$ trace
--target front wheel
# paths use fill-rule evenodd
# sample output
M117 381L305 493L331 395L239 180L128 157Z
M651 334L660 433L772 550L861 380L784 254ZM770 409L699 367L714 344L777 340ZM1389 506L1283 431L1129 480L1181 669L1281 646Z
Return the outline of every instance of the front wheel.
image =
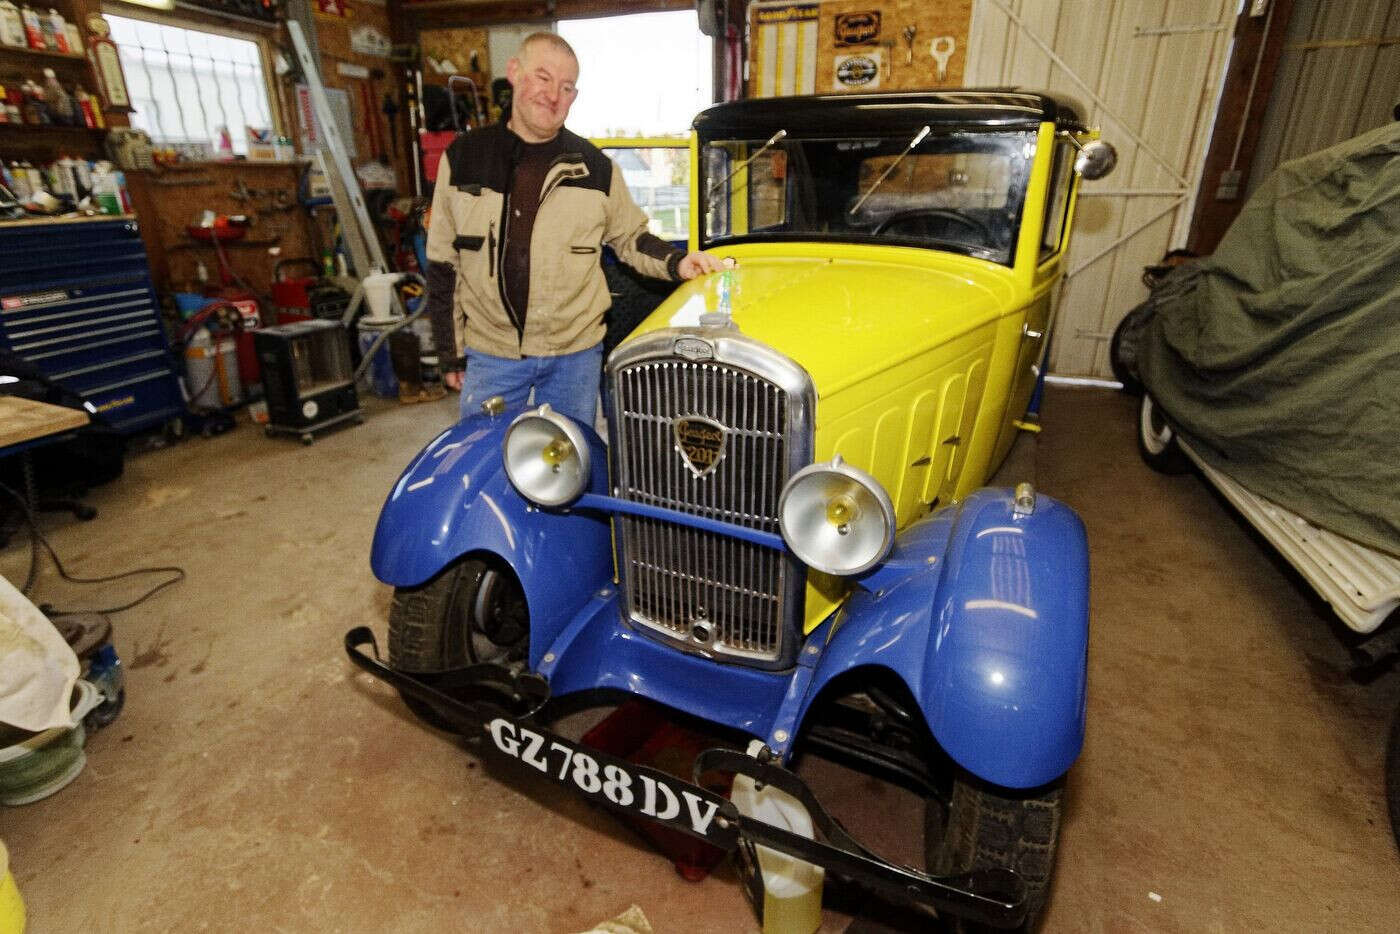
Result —
M942 875L1001 867L1016 872L1024 885L1027 913L1020 930L1034 930L1047 899L1055 861L1062 810L1062 786L1057 784L1023 793L983 784L961 773L953 779L951 795L947 803L931 799L926 807L925 844L928 873Z
M529 628L525 596L515 576L507 569L480 559L460 559L423 585L395 588L389 619L388 655L390 668L410 673L436 673L485 662L504 664L522 663L527 659ZM400 692L406 704L420 719L438 728L450 729L448 722L429 705L408 694Z
M1138 449L1143 460L1154 471L1165 474L1174 475L1185 473L1190 468L1190 462L1179 446L1173 430L1149 395L1144 393L1141 400L1138 424Z

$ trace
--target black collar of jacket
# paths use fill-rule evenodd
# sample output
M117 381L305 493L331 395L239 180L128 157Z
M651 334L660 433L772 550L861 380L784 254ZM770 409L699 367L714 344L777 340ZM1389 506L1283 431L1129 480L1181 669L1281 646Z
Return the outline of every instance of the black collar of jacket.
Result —
M447 152L453 187L469 194L479 195L484 188L503 193L509 191L510 181L523 141L502 123L495 123L463 134L453 141ZM562 129L549 145L556 148L553 152L554 162L579 162L587 169L587 173L563 179L559 184L599 190L605 197L609 194L612 175L611 161L590 142L566 129Z

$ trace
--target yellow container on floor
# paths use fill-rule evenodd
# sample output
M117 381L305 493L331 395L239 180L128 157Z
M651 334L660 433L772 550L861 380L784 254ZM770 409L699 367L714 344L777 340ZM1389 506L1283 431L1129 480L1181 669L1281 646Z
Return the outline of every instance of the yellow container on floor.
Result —
M26 914L25 907L12 874L8 866L8 854L2 840L0 842L0 934L22 934L25 928Z
M764 889L762 934L813 934L822 924L823 869L767 847L756 846ZM740 812L801 836L814 838L814 828L809 814L798 800L771 785L758 789L751 777L740 774L735 776L730 797ZM754 756L763 744L756 740L751 742L748 753Z

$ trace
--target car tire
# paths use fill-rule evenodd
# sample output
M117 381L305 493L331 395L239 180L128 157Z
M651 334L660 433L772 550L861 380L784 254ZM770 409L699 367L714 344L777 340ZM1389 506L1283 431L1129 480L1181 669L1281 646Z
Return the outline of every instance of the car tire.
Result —
M528 648L528 611L521 586L512 572L491 562L471 558L459 560L421 586L395 588L389 615L388 659L390 668L409 673L437 673L484 662L513 664L525 661ZM441 729L452 729L451 724L429 704L401 691L405 704L424 722Z
M1109 346L1109 364L1114 377L1122 384L1124 392L1130 395L1142 395L1145 391L1138 372L1138 351L1150 312L1145 304L1130 310L1114 329Z
M1150 395L1144 394L1141 399L1138 422L1138 449L1143 460L1153 471L1169 475L1178 475L1189 471L1190 462L1178 444L1173 430L1154 403Z
M1397 708L1391 726L1385 762L1385 780L1387 801L1392 830L1398 850L1400 847L1400 708Z
M993 868L1005 868L1016 872L1025 887L1027 913L1019 931L1034 931L1047 900L1055 862L1062 811L1063 786L1058 783L1024 792L990 786L962 773L954 778L948 804L930 798L926 809L925 836L927 871L936 876ZM975 925L963 924L963 930L980 930Z

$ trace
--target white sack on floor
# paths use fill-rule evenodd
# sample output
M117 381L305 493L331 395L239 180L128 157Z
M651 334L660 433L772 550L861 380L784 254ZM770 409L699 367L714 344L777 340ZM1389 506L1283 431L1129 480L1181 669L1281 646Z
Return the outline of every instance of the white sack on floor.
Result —
M78 658L51 622L4 577L0 575L0 721L20 729L36 732L55 727L71 727L70 698L80 671Z

